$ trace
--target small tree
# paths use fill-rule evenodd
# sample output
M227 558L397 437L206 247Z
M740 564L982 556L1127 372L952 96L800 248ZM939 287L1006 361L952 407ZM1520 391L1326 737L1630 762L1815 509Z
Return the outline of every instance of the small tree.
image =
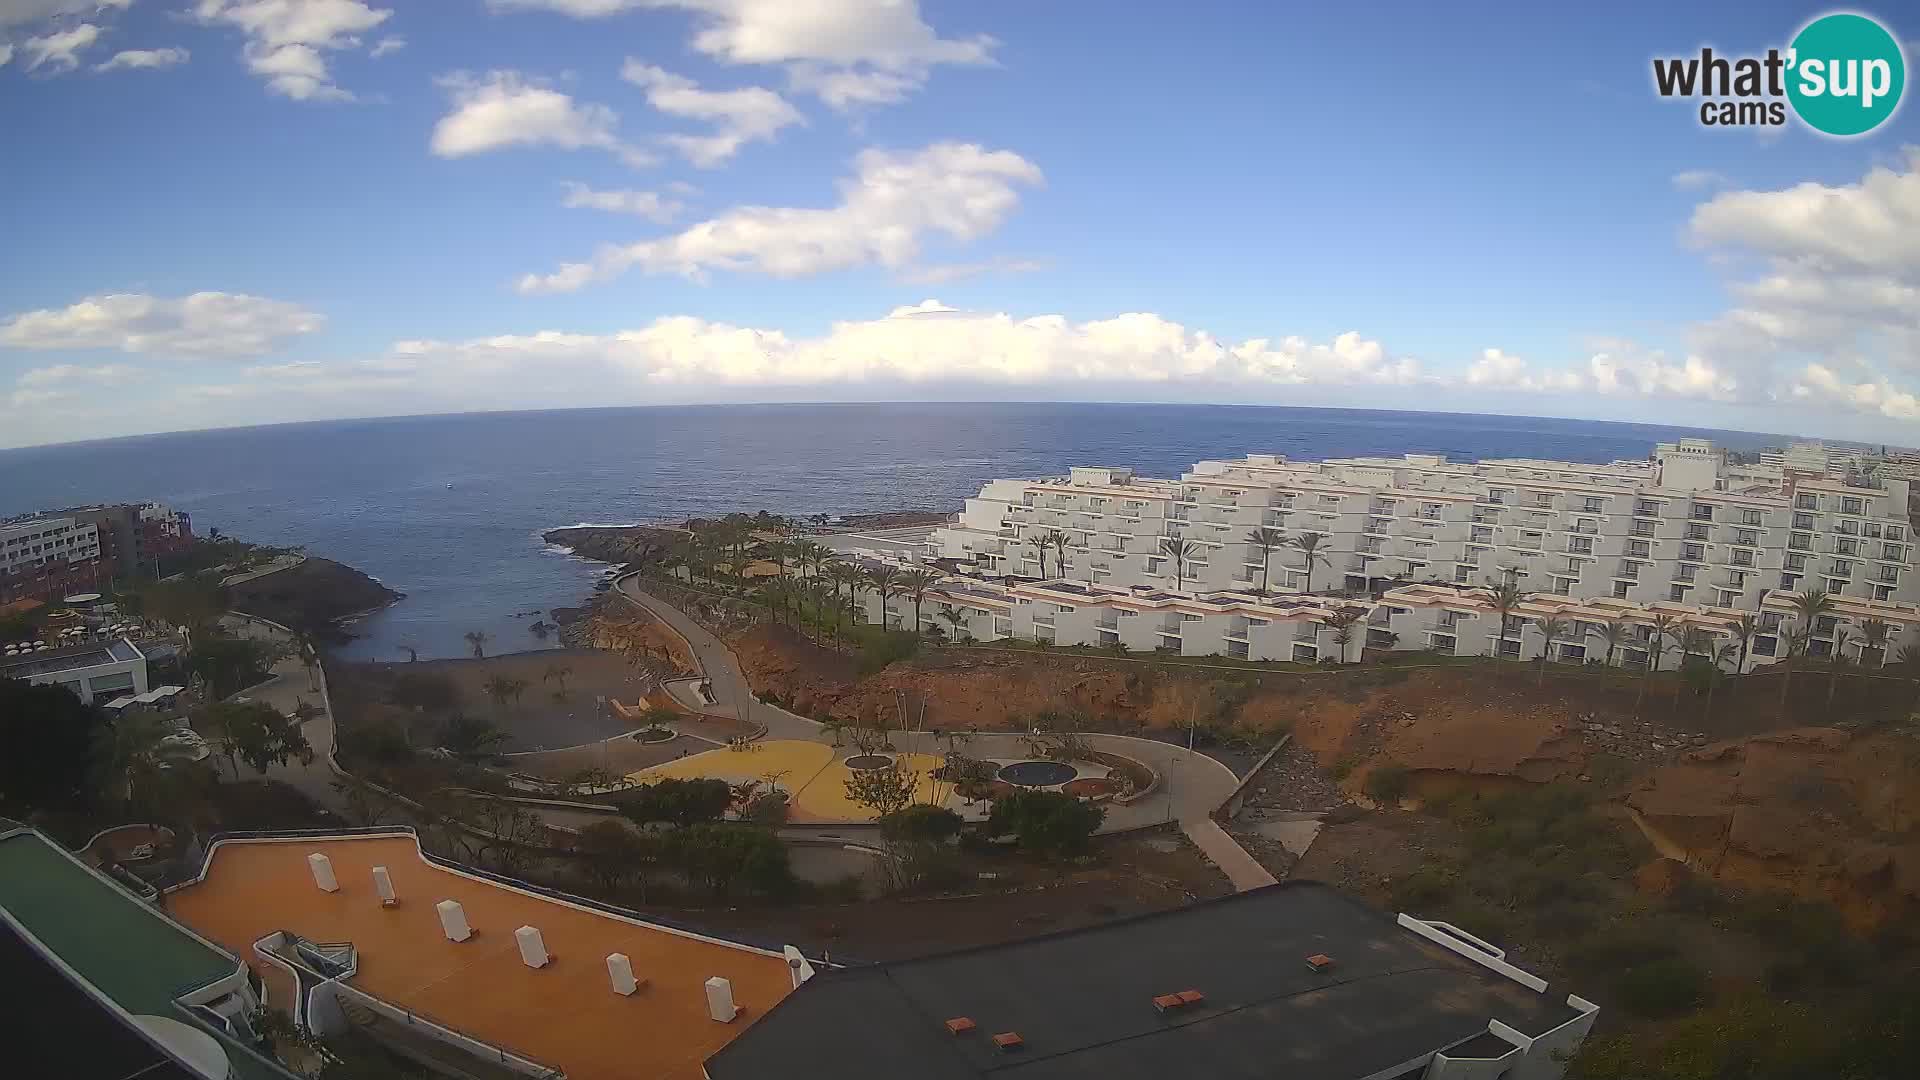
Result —
M239 760L243 761L263 775L274 763L284 766L291 760L298 759L304 764L311 764L314 754L298 723L263 702L222 702L208 707L201 716L201 723L209 730L215 732L223 752L233 764L236 779Z
M490 756L510 737L484 718L468 716L464 713L456 711L444 723L439 733L440 745L455 756L467 760L476 760Z
M851 771L843 786L848 800L871 812L875 818L883 820L913 804L919 778L895 762L879 768Z
M698 824L720 821L734 802L734 793L727 781L710 778L688 779L665 778L621 792L612 802L623 815L637 824L664 822L683 828Z
M1083 850L1104 819L1104 809L1063 793L1047 791L1017 791L994 800L988 823L988 831L994 836L1013 835L1021 849L1038 855L1055 856L1074 854Z
M639 832L616 820L605 820L586 825L580 832L574 848L584 867L608 893L617 897L627 883L636 880L641 884L641 901L645 902L646 870L659 862L661 842L651 835Z
M489 639L489 635L483 631L476 630L467 632L464 637L470 646L474 659L482 659L485 655L484 648Z
M1510 575L1499 582L1489 580L1488 584L1490 604L1499 617L1494 654L1497 659L1502 653L1498 643L1503 641L1512 628L1513 613L1529 596Z
M922 631L922 606L926 593L941 581L941 575L935 571L919 568L911 568L899 574L899 583L904 593L913 599L915 619L913 629L916 634Z
M558 688L555 694L555 700L565 701L567 694L566 680L573 674L572 666L562 663L553 663L546 666L541 681L556 683Z
M1619 619L1612 619L1601 625L1590 630L1590 634L1598 635L1606 647L1605 662L1608 667L1612 667L1618 648L1629 640L1632 631L1631 624Z
M1355 627L1364 614L1364 610L1356 607L1342 607L1323 618L1322 622L1333 629L1333 637L1339 649L1339 662L1345 664L1351 660L1350 646L1354 637Z
M942 604L938 613L940 618L951 627L950 636L955 643L963 643L971 639L968 616L965 609L952 605Z

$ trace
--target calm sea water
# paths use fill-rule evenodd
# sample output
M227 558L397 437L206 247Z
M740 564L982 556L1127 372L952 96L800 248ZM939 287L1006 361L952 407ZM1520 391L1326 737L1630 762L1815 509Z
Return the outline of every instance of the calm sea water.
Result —
M1545 418L1265 407L1060 404L879 404L600 409L325 422L129 438L0 452L0 516L51 506L156 499L191 512L196 526L266 543L292 544L360 568L408 598L360 624L349 656L396 658L403 642L430 656L464 655L464 632L484 629L500 652L536 647L527 613L578 602L604 568L543 544L541 531L575 523L618 523L765 508L778 513L838 513L913 507L956 508L988 478L1062 473L1074 464L1126 465L1145 475L1174 476L1198 459L1269 451L1303 458L1433 450L1459 458L1531 456L1593 461L1644 457L1655 441L1702 433L1732 447L1752 447L1782 440L1754 434Z

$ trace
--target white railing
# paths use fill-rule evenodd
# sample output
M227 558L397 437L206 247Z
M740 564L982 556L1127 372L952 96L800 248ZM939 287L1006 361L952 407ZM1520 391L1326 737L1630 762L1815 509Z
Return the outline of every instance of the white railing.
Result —
M563 1080L565 1073L557 1068L545 1065L496 1045L470 1037L411 1009L402 1008L366 993L337 980L329 980L325 985L332 987L335 993L359 1004L370 1011L421 1030L429 1036L482 1058L494 1061L514 1071L543 1080Z

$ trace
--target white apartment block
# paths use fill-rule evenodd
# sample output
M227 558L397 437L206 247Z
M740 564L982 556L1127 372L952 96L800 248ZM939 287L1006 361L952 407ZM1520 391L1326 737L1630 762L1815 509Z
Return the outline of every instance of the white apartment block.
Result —
M1661 613L1726 637L1743 614L1756 614L1765 628L1748 649L1747 669L1783 654L1777 631L1797 592L1817 588L1833 594L1836 611L1816 629L1809 651L1822 656L1872 618L1894 629L1890 646L1867 662L1884 662L1900 643L1920 640L1920 585L1916 585L1906 478L1839 479L1786 469L1728 467L1724 453L1702 439L1659 445L1650 460L1597 464L1521 459L1455 463L1433 454L1295 462L1274 454L1200 463L1178 480L1146 479L1123 468L1074 468L1067 477L991 481L926 542L925 560L952 560L954 583L922 606L927 624L946 605L964 612L966 631L978 640L1007 637L1265 660L1356 660L1363 647L1605 661L1597 629L1614 619L1632 625L1639 642L1614 649L1613 664L1649 663L1651 623ZM1532 596L1502 635L1482 585L1512 579ZM1261 527L1323 537L1312 563L1290 542L1266 552L1249 535ZM1341 608L1357 608L1364 617L1343 648L1326 620ZM1569 634L1547 643L1538 624L1558 618L1570 624ZM896 625L912 618L912 604L896 597L885 617ZM1161 547L1167 539L1189 541L1193 555L1177 560ZM875 598L868 597L868 619L882 618ZM1040 537L1065 535L1064 550Z
M55 516L0 524L0 577L31 571L50 563L83 561L100 556L100 544L97 527L90 523L78 522L74 518Z

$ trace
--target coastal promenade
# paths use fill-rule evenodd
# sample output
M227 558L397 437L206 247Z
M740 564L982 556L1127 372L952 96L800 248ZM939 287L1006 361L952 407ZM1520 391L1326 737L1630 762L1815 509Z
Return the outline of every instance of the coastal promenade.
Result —
M270 764L264 779L279 781L302 792L320 806L340 814L345 809L343 801L332 785L339 778L330 764L335 745L335 723L324 681L324 671L317 666L310 671L298 656L286 655L274 663L269 679L232 696L227 700L264 702L282 714L292 716L303 704L317 710L300 727L314 753L310 762L291 759L285 764ZM263 619L230 612L219 620L222 628L242 638L265 642L291 653L295 640L291 631Z

